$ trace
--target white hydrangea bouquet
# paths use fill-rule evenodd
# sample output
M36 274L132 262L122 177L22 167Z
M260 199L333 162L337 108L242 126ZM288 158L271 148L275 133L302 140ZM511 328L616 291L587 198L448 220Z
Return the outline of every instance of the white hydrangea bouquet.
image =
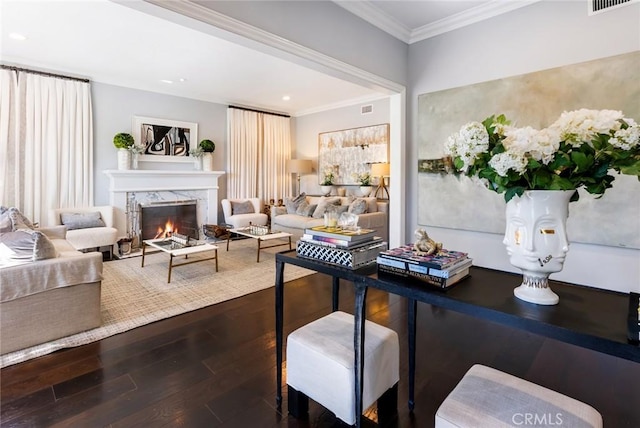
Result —
M498 193L504 193L507 202L516 195L520 196L527 190L574 190L582 187L591 194L601 195L611 186L615 176L610 175L610 169L622 174L635 175L640 181L640 127L633 119L625 118L621 111L580 109L575 111L564 112L550 127L540 130L529 127L518 128L511 125L504 115L492 116L481 122L471 122L466 124L457 132L449 137L445 145L445 154L451 157L455 172L478 178L490 189ZM578 192L574 193L572 201L578 200Z

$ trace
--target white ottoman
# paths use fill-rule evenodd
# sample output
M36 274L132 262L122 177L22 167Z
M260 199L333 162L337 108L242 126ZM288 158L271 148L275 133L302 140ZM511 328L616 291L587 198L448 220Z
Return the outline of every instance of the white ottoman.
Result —
M338 311L310 323L294 331L288 336L286 352L287 365L288 405L289 413L296 417L302 417L307 414L309 397L332 412L345 423L352 425L356 423L355 406L354 332L354 316ZM369 408L377 399L379 421L395 418L397 411L397 385L399 378L399 348L397 332L370 321L366 321L363 383L364 387L363 400L363 410Z
M490 427L494 428L505 427L538 426L569 427L602 427L602 417L594 408L577 400L541 386L483 365L474 365L466 374L444 401L436 412L435 428L466 427Z

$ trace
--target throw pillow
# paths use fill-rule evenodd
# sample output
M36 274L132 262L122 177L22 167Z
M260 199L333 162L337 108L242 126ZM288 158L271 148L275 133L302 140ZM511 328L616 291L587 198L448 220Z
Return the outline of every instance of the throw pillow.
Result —
M334 207L339 206L341 201L339 197L321 197L318 203L316 208L313 213L312 218L323 218L325 212L328 208L332 206Z
M309 216L309 211L310 207L309 203L305 200L298 205L298 206L295 213L298 215L305 216Z
M15 231L21 229L33 229L33 225L30 220L25 217L17 208L12 207L7 210L12 223L12 230Z
M373 213L378 211L377 204L377 198L375 197L366 197L362 199L365 200L367 204L367 207L366 212L369 213Z
M350 206L344 205L339 205L341 206L337 206L335 210L337 214L341 214L347 212L349 207Z
M62 224L66 226L68 230L83 229L97 227L106 227L106 223L102 220L100 212L69 212L60 214Z
M52 242L41 232L30 229L23 229L6 233L0 235L0 242L5 246L11 250L10 259L17 260L29 260L34 261L47 259L57 257L57 252Z
M255 208L252 203L251 201L247 200L248 201L238 202L231 201L232 213L232 215L243 214L250 214L255 213Z
M352 202L351 203L348 208L348 212L357 215L362 214L367 212L367 202L363 199L357 199Z
M10 217L9 216L8 209L5 207L0 207L0 233L4 233L13 231L13 225Z
M296 214L296 213L298 206L303 202L301 201L306 201L306 193L302 193L293 199L289 198L285 198L285 205L287 210L287 214Z

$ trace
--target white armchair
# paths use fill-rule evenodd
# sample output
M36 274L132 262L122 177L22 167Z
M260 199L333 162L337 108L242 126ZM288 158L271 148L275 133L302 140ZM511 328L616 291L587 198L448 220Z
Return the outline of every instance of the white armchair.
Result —
M221 203L226 223L233 226L233 228L239 228L249 226L250 224L263 226L268 224L268 218L267 214L263 213L263 203L261 199L257 198L250 198L246 199L225 199L221 200Z
M113 247L117 240L118 230L113 227L114 221L114 208L111 206L97 206L93 207L82 207L53 209L52 214L51 225L64 225L68 228L66 238L68 242L76 249L81 251L91 249L97 249L100 251L100 247L108 247L110 260L113 254Z

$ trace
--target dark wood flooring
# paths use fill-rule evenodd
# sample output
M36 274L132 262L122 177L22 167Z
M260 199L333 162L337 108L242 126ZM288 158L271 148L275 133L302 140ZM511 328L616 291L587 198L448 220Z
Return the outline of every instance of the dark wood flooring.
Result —
M282 412L275 406L274 291L270 289L158 322L84 346L65 350L1 370L0 422L3 427L335 427L342 425L329 413L311 401L309 421L298 421L286 414L286 386ZM396 330L401 338L401 373L397 427L433 427L435 410L466 371L475 363L485 364L537 383L588 403L601 412L606 427L640 427L640 364L634 363L427 305L419 305L419 316L415 412L411 414L407 408L406 301L376 290L370 290L367 303L368 318ZM328 277L317 274L287 284L285 292L285 335L301 325L329 312L331 303L331 283ZM342 288L340 309L353 313L353 288L347 283ZM375 409L369 409L365 426L373 426L376 419Z

